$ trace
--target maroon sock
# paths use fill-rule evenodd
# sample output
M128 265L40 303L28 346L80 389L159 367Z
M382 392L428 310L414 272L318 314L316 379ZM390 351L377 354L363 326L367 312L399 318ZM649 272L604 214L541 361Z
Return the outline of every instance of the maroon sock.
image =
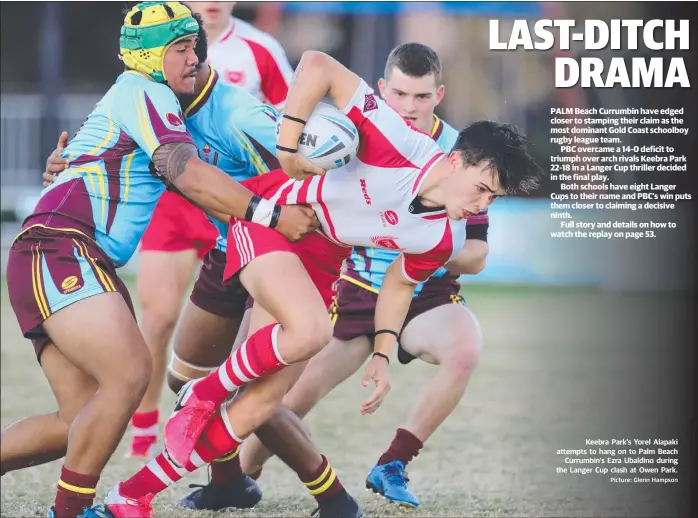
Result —
M74 518L78 515L82 514L84 509L92 506L96 491L99 476L79 474L62 467L61 474L55 499L54 508L56 518Z
M389 448L379 459L378 465L383 465L398 459L406 466L412 459L418 455L419 451L423 446L422 442L408 430L399 428Z
M240 447L237 447L234 451L227 455L213 461L210 466L211 468L211 484L224 484L228 482L233 478L242 474L242 470L239 457Z
M311 495L319 502L335 495L344 490L340 481L333 469L324 455L322 455L322 462L318 468L312 472L302 473L298 473L298 476L308 489Z

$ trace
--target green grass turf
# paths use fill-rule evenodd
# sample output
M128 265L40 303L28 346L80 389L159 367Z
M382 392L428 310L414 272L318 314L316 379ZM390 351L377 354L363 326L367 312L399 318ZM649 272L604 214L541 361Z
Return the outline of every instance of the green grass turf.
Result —
M365 476L407 416L421 383L434 373L434 368L416 361L407 368L396 363L391 368L393 388L381 409L371 417L360 417L359 406L368 391L360 386L360 373L339 387L308 416L307 422L319 449L327 455L347 489L363 503L366 516L629 516L676 515L664 503L678 491L678 484L611 484L606 475L556 475L564 457L555 454L558 448L581 448L585 438L638 437L668 437L661 428L669 389L663 392L657 376L672 376L645 367L634 359L661 354L662 332L650 324L662 317L669 325L681 316L684 301L673 295L603 293L592 290L541 289L476 286L463 291L466 299L481 321L486 342L482 360L459 407L431 439L409 467L410 485L423 504L417 511L401 511L364 491ZM26 415L54 411L54 401L28 341L22 338L8 300L6 285L3 279L1 301L1 423L3 428ZM308 516L316 505L292 472L275 459L268 464L260 481L265 496L254 511L213 513L182 512L171 507L189 491L188 483L204 483L207 471L201 470L163 493L154 502L157 516ZM1 486L2 517L45 516L52 502L61 461L4 475ZM98 491L99 502L116 481L130 476L142 462L123 458L127 441L123 441L105 470ZM160 411L168 416L174 397L166 392Z

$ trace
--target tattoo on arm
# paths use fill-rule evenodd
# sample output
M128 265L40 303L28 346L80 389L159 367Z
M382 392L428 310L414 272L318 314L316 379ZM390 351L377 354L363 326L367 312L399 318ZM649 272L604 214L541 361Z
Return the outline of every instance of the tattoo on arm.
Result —
M190 158L198 156L196 148L193 144L184 142L176 142L162 145L157 149L153 155L152 160L158 172L170 183L176 180L184 171L186 164Z

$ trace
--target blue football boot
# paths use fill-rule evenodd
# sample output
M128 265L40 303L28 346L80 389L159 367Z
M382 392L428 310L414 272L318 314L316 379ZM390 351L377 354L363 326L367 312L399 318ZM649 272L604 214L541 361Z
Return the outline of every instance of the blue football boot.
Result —
M366 481L366 488L371 490L375 493L382 495L388 500L394 503L411 507L415 507L419 506L419 501L412 493L407 485L408 478L403 463L400 461L396 460L383 465L376 465L369 474Z

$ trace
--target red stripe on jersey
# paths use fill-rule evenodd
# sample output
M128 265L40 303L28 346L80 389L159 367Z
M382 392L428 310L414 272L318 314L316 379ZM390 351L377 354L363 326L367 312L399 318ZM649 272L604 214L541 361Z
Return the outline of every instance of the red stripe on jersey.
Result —
M447 213L445 211L435 214L430 214L422 216L422 219L431 220L435 220L447 218Z
M325 220L327 221L328 229L333 240L337 243L344 245L337 237L335 231L334 226L330 217L329 211L327 207L322 198L322 190L326 175L323 175L320 180L318 185L317 194L317 203L321 206L324 216Z
M288 93L288 85L284 76L281 71L279 66L274 57L269 50L260 44L248 39L240 38L248 44L253 54L261 79L261 90L265 98L270 104L277 105L285 101Z
M235 25L234 20L233 23L229 31L220 39L218 43L222 43L228 40L232 35L234 31Z
M420 254L404 254L403 263L404 272L410 280L418 282L424 282L440 268L446 264L450 258L453 252L453 237L450 225L450 221L447 220L442 238L436 246L427 252Z
M298 192L297 197L296 204L303 204L307 203L307 197L309 186L312 180L312 177L303 181L303 182Z
M159 466L171 481L178 481L181 477L174 469L169 462L162 457L162 455L158 455L156 458L156 461Z
M353 106L347 115L354 123L362 138L357 155L360 161L372 167L393 168L419 168L407 158L400 153L380 130L374 124L370 119L365 116L359 107Z
M291 183L283 189L277 202L278 205L285 205L287 201L288 196L292 190L294 185L295 184Z
M441 158L445 154L442 152L433 156L422 169L415 182L412 189L412 194L415 194L424 176L437 159Z

